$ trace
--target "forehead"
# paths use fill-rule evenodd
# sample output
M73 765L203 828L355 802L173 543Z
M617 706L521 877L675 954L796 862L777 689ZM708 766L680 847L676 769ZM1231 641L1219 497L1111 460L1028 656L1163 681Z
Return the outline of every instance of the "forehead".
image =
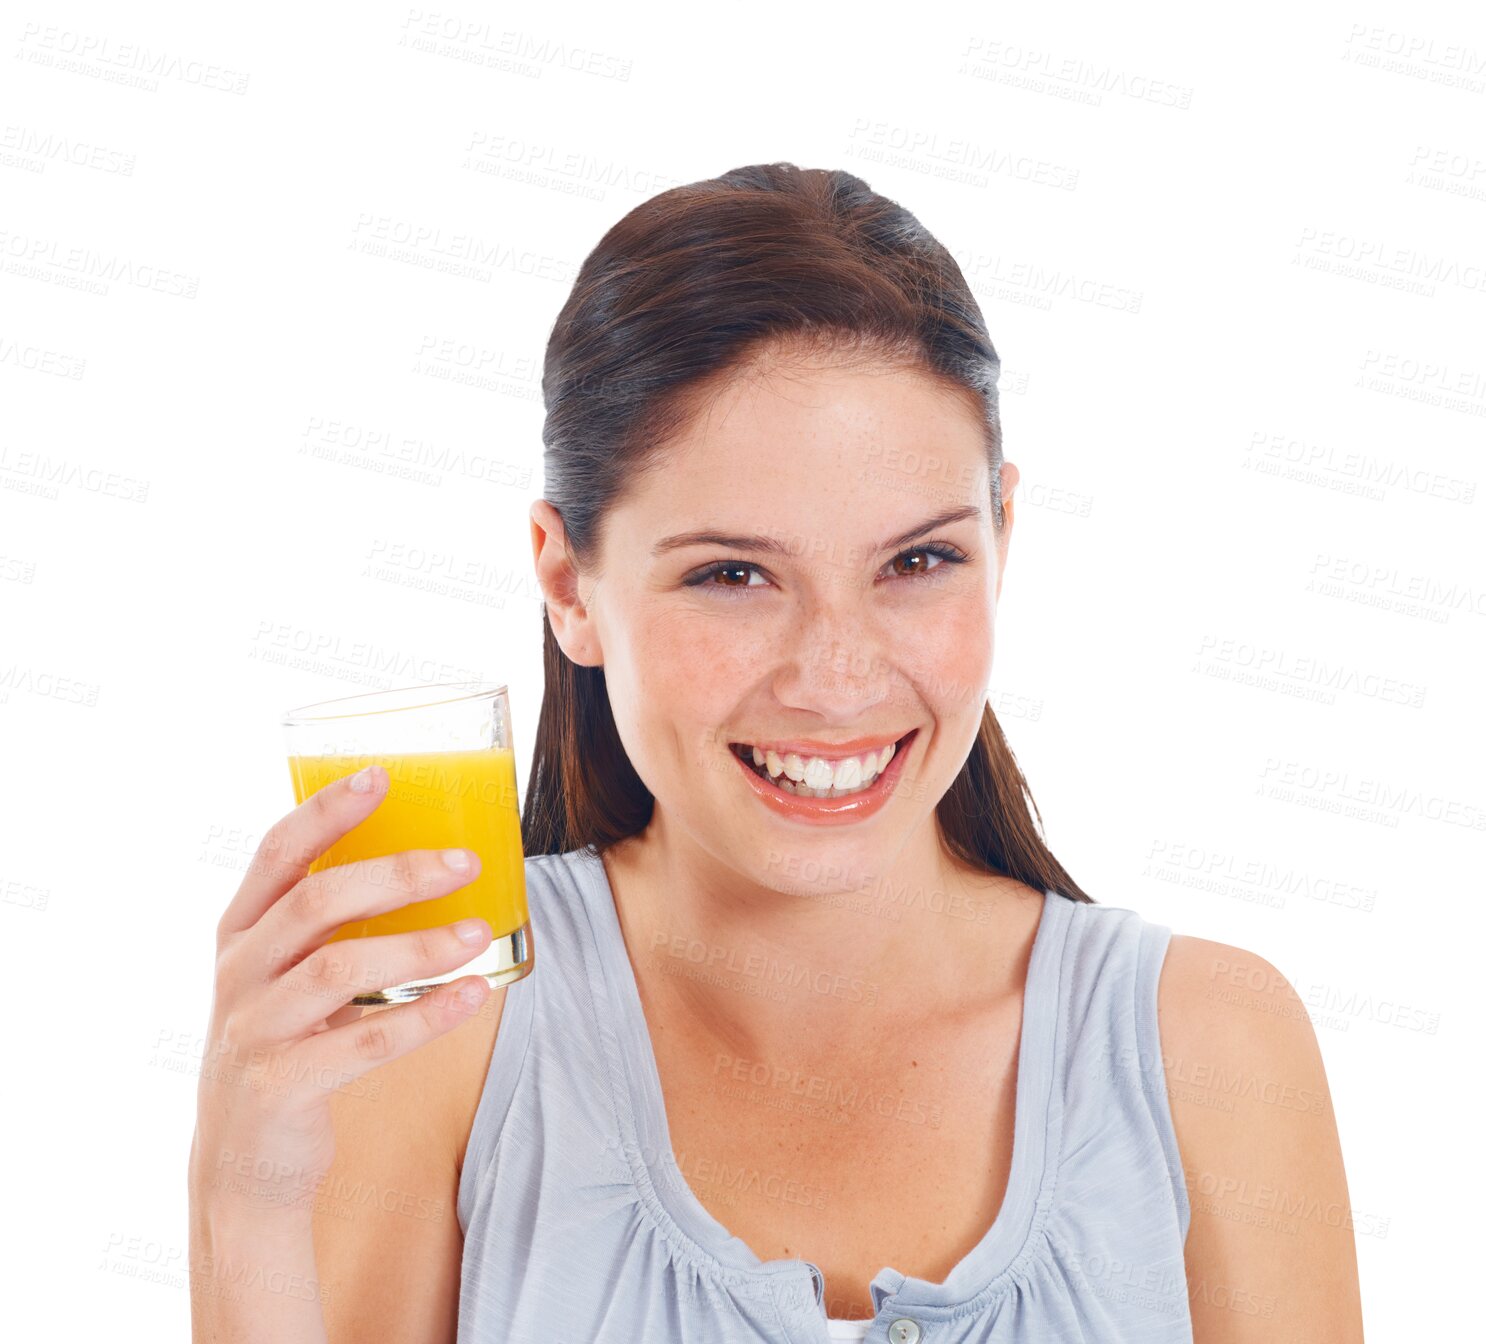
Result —
M657 469L644 474L615 511L615 528L649 532L685 517L687 523L880 536L961 503L983 503L990 495L987 431L978 402L971 393L913 366L874 361L797 358L762 361L711 386L698 398L688 424L664 447Z

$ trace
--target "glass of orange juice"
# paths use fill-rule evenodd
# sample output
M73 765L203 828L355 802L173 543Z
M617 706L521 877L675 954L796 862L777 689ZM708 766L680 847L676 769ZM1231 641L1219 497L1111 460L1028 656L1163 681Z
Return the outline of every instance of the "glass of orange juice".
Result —
M471 848L482 866L477 878L444 897L413 902L379 915L343 924L329 941L431 928L475 915L486 920L495 936L483 955L440 977L389 987L369 987L350 1001L362 1005L407 1002L440 985L470 974L482 974L494 988L518 980L532 970L533 951L524 880L524 866L507 688L478 682L423 685L350 696L291 709L283 719L297 804L330 782L373 763L383 765L389 775L389 791L374 811L312 863L309 872L409 849Z

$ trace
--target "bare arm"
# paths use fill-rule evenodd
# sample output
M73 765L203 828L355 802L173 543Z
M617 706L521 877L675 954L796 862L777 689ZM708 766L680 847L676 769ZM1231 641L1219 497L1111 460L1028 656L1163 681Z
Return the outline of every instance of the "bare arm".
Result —
M1271 1344L1277 1340L1322 1344L1361 1344L1363 1334L1356 1252L1338 1130L1315 1031L1302 1002L1276 968L1248 951L1180 934L1172 938L1158 991L1161 1038L1168 1065L1168 1092L1192 1213L1185 1254L1195 1344Z
M190 1223L190 1275L192 1338L198 1344L249 1344L253 1341L278 1341L282 1344L326 1344L327 1339L309 1219L296 1222L278 1215L266 1220L231 1213L224 1215L218 1206L193 1198ZM199 1154L193 1147L192 1161L195 1165Z
M454 891L479 873L478 854L451 866L462 851L412 850L308 873L311 862L369 815L387 794L387 772L379 767L327 784L270 828L218 926L215 982L188 1174L192 1334L198 1344L327 1344L328 1287L317 1278L313 1219L336 1152L332 1107L344 1092L367 1092L366 1075L398 1061L469 1021L491 995L483 978L463 976L412 1001L366 1015L349 1001L366 984L392 984L453 971L489 946L491 932L483 920L421 931L328 942L344 923Z
M337 1152L314 1208L314 1255L324 1293L325 1321L330 1344L351 1344L377 1337L405 1344L452 1344L456 1334L463 1241L456 1204L463 1153L492 1052L507 990L495 989L475 1017L420 1049L367 1074L363 1090L344 1089L331 1100Z

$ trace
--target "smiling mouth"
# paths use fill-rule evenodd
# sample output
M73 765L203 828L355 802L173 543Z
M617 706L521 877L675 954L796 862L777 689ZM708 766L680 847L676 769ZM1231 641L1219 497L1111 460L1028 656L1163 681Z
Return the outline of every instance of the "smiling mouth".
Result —
M792 753L782 757L771 751L766 754L747 743L729 743L729 749L755 774L783 792L797 797L835 799L865 794L875 787L898 754L902 752L917 732L914 728L878 753L867 753L838 762L832 762L816 757L802 757Z

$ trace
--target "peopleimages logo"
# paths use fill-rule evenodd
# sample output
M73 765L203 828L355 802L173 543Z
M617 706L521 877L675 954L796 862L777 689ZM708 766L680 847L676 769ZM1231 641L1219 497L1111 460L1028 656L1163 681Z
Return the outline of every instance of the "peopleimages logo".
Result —
M1077 188L1080 170L996 144L986 144L956 136L943 136L936 130L857 118L850 129L845 154L889 167L897 167L972 186L987 187L995 175L1031 184L1071 191Z
M132 42L120 42L110 37L27 21L21 36L18 57L34 64L52 67L150 91L157 90L162 79L238 95L247 93L249 74Z
M573 72L627 83L630 78L634 61L582 45L572 45L552 38L515 29L502 29L483 19L470 19L442 10L430 12L415 6L406 12L397 46L520 74L532 73L538 76L547 68L557 67Z
M877 1002L879 987L874 983L840 973L816 970L793 960L783 960L755 952L740 953L738 949L721 944L709 945L700 939L657 931L652 938L652 952L658 952L673 960L704 968L709 972L737 975L757 984L779 990L804 987L813 993L871 1006Z
M0 129L0 164L30 168L32 163L38 165L33 171L42 172L50 163L61 162L113 175L133 176L136 161L134 155L51 131L44 131L11 122Z
M6 273L53 281L75 282L75 286L100 295L107 294L109 285L115 282L172 297L196 298L200 278L110 253L98 253L89 248L63 245L53 239L0 230L0 257Z

